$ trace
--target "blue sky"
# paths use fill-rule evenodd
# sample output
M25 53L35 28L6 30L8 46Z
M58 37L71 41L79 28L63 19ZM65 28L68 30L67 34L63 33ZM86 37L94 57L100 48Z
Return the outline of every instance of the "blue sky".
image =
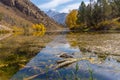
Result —
M52 9L50 10L54 10L60 12L67 12L68 14L69 10L75 9L78 9L81 2L82 1L84 1L87 5L89 0L30 0L42 10L46 11Z

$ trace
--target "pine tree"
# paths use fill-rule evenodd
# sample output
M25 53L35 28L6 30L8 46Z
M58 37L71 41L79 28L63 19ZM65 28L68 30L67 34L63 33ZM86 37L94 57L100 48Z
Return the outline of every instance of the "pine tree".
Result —
M114 0L115 3L117 7L118 12L118 16L120 16L120 0Z
M78 25L80 23L86 23L86 6L84 2L82 1L80 6L78 10L78 12L77 19L78 17L77 21Z

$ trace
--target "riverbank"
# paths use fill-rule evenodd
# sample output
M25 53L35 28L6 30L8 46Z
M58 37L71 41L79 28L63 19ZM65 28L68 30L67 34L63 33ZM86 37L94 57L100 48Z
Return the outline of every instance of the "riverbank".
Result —
M86 52L91 52L97 54L99 57L104 59L105 61L106 57L112 57L117 60L120 61L120 45L119 47L120 43L120 33L95 33L89 32L91 33L72 33L67 35L68 40L71 44L71 45L75 46L73 45L78 45L81 51Z

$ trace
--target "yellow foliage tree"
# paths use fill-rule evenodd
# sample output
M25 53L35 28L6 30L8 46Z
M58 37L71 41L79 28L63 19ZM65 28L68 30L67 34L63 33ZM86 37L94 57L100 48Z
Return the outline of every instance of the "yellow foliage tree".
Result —
M36 36L43 36L45 34L46 30L45 26L42 24L34 24L32 27L35 32L33 32L33 35Z
M13 26L13 28L12 28L14 32L24 32L23 28L21 27Z
M46 29L44 25L42 24L35 24L31 27L36 31L46 31Z
M67 26L71 29L75 28L76 26L77 28L77 23L76 23L78 11L74 9L75 10L70 11L70 12L66 17L66 21L65 22Z

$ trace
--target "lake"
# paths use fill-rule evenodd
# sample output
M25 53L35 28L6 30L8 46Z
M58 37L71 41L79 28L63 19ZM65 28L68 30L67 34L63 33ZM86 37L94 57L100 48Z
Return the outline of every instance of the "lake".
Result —
M67 33L61 32L63 33L48 33L42 36L37 34L31 35L33 34L23 34L19 35L13 34L7 34L1 35L0 48L0 80L9 80L7 79L14 80L119 80L120 76L120 47L120 33L109 33L97 32L91 33L93 32L85 33L73 33L71 32ZM6 38L2 38L2 37L6 36Z

